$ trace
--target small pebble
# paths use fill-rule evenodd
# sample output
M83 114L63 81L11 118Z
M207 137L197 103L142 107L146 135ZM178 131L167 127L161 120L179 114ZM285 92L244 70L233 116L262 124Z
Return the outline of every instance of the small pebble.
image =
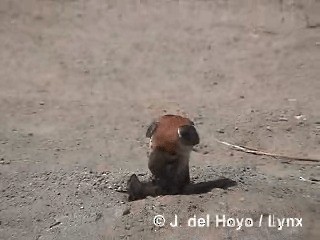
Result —
M126 230L130 230L131 226L130 228L130 225L126 225L125 228Z
M131 209L129 208L131 207L126 207L128 208L125 208L122 215L125 216L123 215L128 215L129 214Z
M284 117L280 117L279 120L280 121L288 121L288 119Z
M222 134L225 132L224 129L220 129L216 131L219 133L223 133Z

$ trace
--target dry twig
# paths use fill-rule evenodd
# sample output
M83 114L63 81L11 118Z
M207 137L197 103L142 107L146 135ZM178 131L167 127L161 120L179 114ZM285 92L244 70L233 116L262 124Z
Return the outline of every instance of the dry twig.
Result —
M312 158L299 157L283 155L274 153L270 153L266 152L243 146L241 146L233 144L223 141L216 139L214 139L218 142L229 147L230 147L235 150L251 154L258 155L271 156L269 157L281 158L286 159L290 161L297 161L316 162L320 162L320 159ZM200 151L196 150L194 151L198 152Z

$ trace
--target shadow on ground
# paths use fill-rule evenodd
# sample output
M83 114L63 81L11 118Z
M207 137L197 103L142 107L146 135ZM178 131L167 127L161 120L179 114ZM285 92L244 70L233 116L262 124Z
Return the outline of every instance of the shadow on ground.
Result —
M228 189L229 187L236 186L237 184L237 182L228 178L221 178L223 179L214 180L206 182L194 183L192 183L186 186L182 195L187 195L200 194L209 192L213 189L215 188Z
M237 182L228 178L224 178L205 182L195 183L191 183L185 186L181 193L175 194L168 192L163 189L158 185L152 181L141 182L134 173L130 178L128 182L128 186L127 190L128 196L128 200L131 201L143 199L148 196L152 196L154 197L162 195L188 195L201 194L209 192L213 189L216 188L226 189L233 186L237 185Z

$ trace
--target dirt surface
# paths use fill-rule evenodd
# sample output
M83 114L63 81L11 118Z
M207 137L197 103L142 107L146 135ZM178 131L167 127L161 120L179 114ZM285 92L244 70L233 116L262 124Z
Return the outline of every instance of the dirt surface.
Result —
M320 2L315 0L208 1L202 0L169 1L51 0L0 0L0 239L66 239L70 240L93 239L320 239L320 165L316 163L293 162L238 152L218 143L217 139L270 152L295 156L320 158ZM152 197L132 202L127 202L126 182L130 174L135 173L142 179L148 179L145 130L152 120L165 112L188 115L195 123L200 135L200 152L193 152L191 159L191 177L196 184L226 178L236 181L237 185L225 189L215 188L204 194ZM228 218L246 218L248 227L216 226L216 220L224 215ZM191 227L186 224L195 215L209 220L204 227ZM281 230L270 221L278 218L293 218ZM166 218L165 226L159 227L152 223L158 213ZM179 221L179 227L169 226L176 214ZM302 218L302 228L297 219Z

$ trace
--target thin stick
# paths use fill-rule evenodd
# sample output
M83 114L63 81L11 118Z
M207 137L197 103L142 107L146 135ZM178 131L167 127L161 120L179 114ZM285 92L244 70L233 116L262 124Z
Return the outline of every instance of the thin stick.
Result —
M218 142L232 148L232 149L243 152L256 155L263 155L278 158L283 158L292 161L299 161L316 162L320 162L320 159L311 158L297 157L284 155L272 153L265 152L250 148L233 144L223 141L221 141L217 139L214 139ZM198 152L200 151L196 150L194 151Z

